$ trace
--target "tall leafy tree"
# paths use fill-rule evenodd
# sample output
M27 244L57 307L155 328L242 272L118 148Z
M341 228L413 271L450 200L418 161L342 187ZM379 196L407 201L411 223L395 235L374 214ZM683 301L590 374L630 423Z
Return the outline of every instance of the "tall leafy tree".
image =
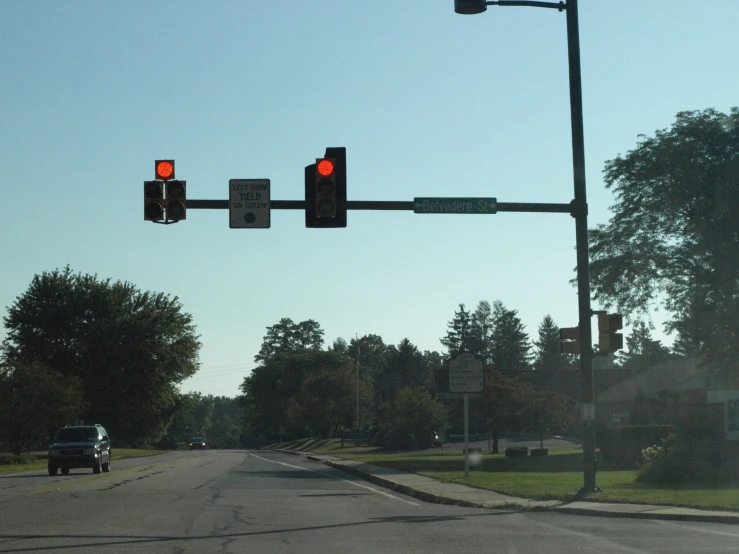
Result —
M82 414L85 407L82 384L77 376L66 377L37 363L13 363L0 366L0 434L7 438L15 455L29 451L31 444L53 433L56 429L72 422Z
M346 355L349 355L349 346L343 338L339 337L335 339L330 348L330 350Z
M492 369L504 374L513 375L522 370L529 369L531 356L530 352L531 346L524 325L518 315L517 310L509 310L499 301L495 301L493 308L494 329L492 335L492 349L491 353Z
M319 350L323 345L324 332L315 320L307 320L297 323L290 318L281 318L277 324L267 327L267 333L264 337L259 353L255 357L255 361L259 363L265 362L278 353L301 349L310 349Z
M432 445L434 433L442 433L446 430L447 422L446 413L444 407L438 399L427 391L409 387L399 390L394 400L390 402L385 421L375 437L375 444L389 448L426 448Z
M529 390L525 401L528 405L524 415L524 425L526 429L539 433L540 448L543 448L543 435L548 432L565 430L572 426L575 421L577 405L575 400L550 390Z
M636 369L650 367L668 362L676 357L670 351L670 349L662 345L661 341L653 339L651 332L651 328L642 320L638 320L632 326L632 331L626 338L628 352L619 352L617 356L619 363L622 367L632 368Z
M729 386L739 383L739 328L733 324L739 317L739 108L732 108L728 114L713 110L679 112L671 128L657 131L653 137L642 136L636 148L606 163L604 173L606 186L614 191L616 202L611 208L613 215L607 224L598 226L590 232L591 276L595 298L607 307L617 305L625 313L636 317L661 303L670 316L666 330L677 334L676 343L681 354L701 356L719 379Z
M67 377L77 377L82 383L84 398L89 407L81 414L84 420L102 423L121 444L156 441L165 431L175 414L179 396L177 385L197 371L200 345L190 314L184 313L178 298L159 293L139 291L132 283L100 279L90 274L76 274L69 267L35 276L26 292L17 298L4 319L7 336L2 346L3 355L9 363L39 363Z
M243 401L246 422L251 434L261 436L290 432L301 433L310 430L310 421L295 414L307 414L302 409L307 403L305 382L311 382L315 385L308 389L314 391L319 390L327 382L322 378L332 374L338 377L347 374L353 384L354 366L352 360L340 353L311 349L302 349L285 352L281 352L270 358L262 365L252 370L251 374L245 378L240 388L244 395ZM337 395L343 397L347 394L346 389L337 385L331 397L317 396L314 401L334 402ZM349 394L349 403L355 399L354 394ZM320 372L323 377L310 377Z

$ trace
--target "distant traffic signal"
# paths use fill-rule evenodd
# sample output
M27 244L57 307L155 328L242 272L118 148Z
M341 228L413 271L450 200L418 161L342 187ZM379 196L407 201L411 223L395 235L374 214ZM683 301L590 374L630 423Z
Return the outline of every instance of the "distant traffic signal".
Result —
M165 181L166 193L166 199L165 203L166 211L166 219L169 221L178 221L186 219L186 181L178 180Z
M608 314L600 313L598 317L599 338L598 345L598 355L606 355L614 352L623 349L623 334L615 331L622 330L623 324L623 319L621 314Z
M155 160L155 181L144 181L145 220L157 222L174 222L186 219L186 181L175 180L175 160Z
M572 328L560 328L560 352L568 354L581 354L579 335L579 327L574 327Z
M144 181L144 213L146 221L160 221L164 219L164 206L163 183L160 181Z
M342 147L326 148L324 157L317 159L315 163L305 167L305 205L306 227L313 228L324 228L347 227L347 219L346 148Z

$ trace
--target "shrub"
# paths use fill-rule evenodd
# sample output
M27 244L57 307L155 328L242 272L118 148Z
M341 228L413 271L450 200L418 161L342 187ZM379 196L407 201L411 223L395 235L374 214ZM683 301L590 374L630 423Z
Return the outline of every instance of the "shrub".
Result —
M532 449L530 454L532 457L537 456L544 456L548 455L548 448L534 448L536 449Z
M700 479L698 468L690 462L686 455L684 446L680 443L676 434L672 433L662 440L659 445L654 445L643 450L641 460L638 464L639 470L636 480L643 483L658 484L667 484L673 485Z
M12 454L0 454L0 465L15 465L35 463L37 460L36 456L28 453L23 453L18 455Z
M374 446L378 446L392 450L397 450L412 449L416 448L416 441L414 436L406 430L391 424L384 424L379 429L370 443Z
M596 438L598 448L600 449L603 460L617 463L621 465L633 467L641 459L643 450L660 442L664 438L675 429L670 425L636 425L607 428L599 428Z
M512 447L506 448L505 453L505 457L526 457L529 451L528 447L523 446L519 447Z

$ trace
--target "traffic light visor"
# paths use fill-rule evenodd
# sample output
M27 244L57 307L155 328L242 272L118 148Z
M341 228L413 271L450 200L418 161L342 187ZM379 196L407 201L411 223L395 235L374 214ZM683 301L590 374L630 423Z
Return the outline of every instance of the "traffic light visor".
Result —
M325 159L321 159L323 160L318 161L316 166L319 174L323 176L330 176L334 171L334 164L331 160Z
M157 180L158 179L166 180L174 178L174 160L157 160L155 166L155 171Z

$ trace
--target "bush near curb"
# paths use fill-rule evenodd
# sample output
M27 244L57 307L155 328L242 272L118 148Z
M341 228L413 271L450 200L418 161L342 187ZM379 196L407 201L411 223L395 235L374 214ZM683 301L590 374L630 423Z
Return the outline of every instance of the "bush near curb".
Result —
M544 456L548 455L550 449L546 448L534 448L536 449L532 449L530 454L532 457L539 456Z
M512 447L506 448L505 453L505 457L524 457L528 456L529 448L524 446L518 447Z

